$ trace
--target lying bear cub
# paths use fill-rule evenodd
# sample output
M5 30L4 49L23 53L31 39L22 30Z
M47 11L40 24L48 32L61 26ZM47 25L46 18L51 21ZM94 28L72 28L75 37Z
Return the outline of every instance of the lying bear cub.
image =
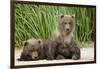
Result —
M56 46L57 48L57 46L55 42L51 41L44 41L40 39L37 39L34 38L30 39L26 41L24 41L23 46L24 46L20 57L18 60L21 61L25 61L38 60L44 59L51 60L55 59L55 56L57 52L56 53L57 49Z

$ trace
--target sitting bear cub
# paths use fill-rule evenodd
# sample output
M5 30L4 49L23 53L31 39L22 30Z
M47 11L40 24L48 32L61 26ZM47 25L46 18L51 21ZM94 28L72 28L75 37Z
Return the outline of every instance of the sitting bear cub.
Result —
M70 59L74 59L75 60L80 59L81 55L80 57L80 49L74 39L74 35L73 37L74 34L73 34L75 26L75 16L73 15L61 15L59 21L56 31L55 30L53 39L57 42L58 46L57 53L63 56L63 58ZM58 58L59 60L59 57Z

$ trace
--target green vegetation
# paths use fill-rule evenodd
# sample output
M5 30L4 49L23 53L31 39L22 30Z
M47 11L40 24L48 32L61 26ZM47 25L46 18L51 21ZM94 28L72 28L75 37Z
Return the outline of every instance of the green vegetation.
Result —
M22 46L22 41L26 40L33 37L37 38L41 38L47 40L51 38L52 36L52 34L56 27L57 22L58 24L59 15L63 14L66 15L72 15L74 14L76 18L75 21L76 19L75 34L75 38L78 43L82 46L82 43L87 41L91 41L92 37L91 38L93 27L92 17L91 14L93 14L93 8L77 7L60 6L56 6L44 5L40 5L24 4L15 4L15 46L18 48Z

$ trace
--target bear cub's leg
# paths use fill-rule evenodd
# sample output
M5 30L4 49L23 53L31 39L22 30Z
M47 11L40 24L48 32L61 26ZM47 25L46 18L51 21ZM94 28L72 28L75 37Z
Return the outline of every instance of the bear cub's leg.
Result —
M80 59L81 55L80 57L81 50L80 52L80 48L78 48L77 44L74 42L76 41L72 41L70 46L70 50L72 54L72 59L75 60L76 60Z

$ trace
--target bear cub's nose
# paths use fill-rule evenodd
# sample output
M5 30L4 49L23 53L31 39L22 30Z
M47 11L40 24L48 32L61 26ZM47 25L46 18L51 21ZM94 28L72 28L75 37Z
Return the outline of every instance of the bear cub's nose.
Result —
M66 29L66 31L69 31L69 29Z

